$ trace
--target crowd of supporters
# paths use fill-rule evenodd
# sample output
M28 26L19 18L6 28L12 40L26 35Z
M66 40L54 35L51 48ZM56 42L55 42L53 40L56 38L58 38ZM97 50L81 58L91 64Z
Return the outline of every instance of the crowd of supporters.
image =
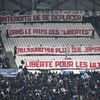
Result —
M98 72L86 72L78 74L75 74L72 72L68 74L66 73L60 74L62 73L52 73L49 71L44 71L40 73L34 72L36 73L32 73L28 72L26 68L23 69L23 74L18 74L18 76L14 78L7 78L0 76L0 100L100 100L100 73Z
M5 55L7 54L1 54L0 57L0 68L9 68L10 67L9 64L9 58Z

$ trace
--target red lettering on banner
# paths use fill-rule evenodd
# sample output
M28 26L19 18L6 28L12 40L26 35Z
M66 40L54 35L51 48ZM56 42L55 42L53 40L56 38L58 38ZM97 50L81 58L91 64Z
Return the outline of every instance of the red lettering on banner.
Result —
M78 52L82 52L81 49L81 47L72 47L72 52L77 53Z
M67 19L65 15L52 15L52 20L56 20L54 21L59 20L57 21L62 20L66 20Z
M92 51L93 49L94 51L95 52L100 52L100 47L93 47Z
M40 15L33 15L33 20L41 20L41 19Z
M22 29L19 29L15 30L9 30L9 34L10 33L9 35L14 35L20 34L24 34L24 30ZM21 35L19 35L19 36L20 36Z
M51 48L51 52L54 53L54 48Z
M79 68L88 68L88 62L78 61L80 62L76 61L76 67Z
M54 48L17 48L17 52L19 53L32 52L47 52L50 53L48 52L52 53L50 52L54 53Z
M82 19L82 16L80 15L75 15L78 17L75 19L80 20Z
M46 48L45 51L46 52L51 52L51 49L50 48Z
M26 66L28 67L39 68L43 67L48 68L54 67L52 65L52 61L28 61L30 62L26 62Z
M19 16L17 17L10 17L10 21L14 22L17 21L22 21L23 19L23 17Z
M37 34L38 32L38 30L37 29L33 29L33 34Z
M31 29L25 29L25 34L31 34Z
M66 53L66 48L62 48L62 53Z
M20 46L19 49L17 46L18 51L17 49L18 52L17 53L18 55L22 55L27 54L25 55L30 54L49 54L50 55L55 54L59 54L57 55L62 54L64 55L69 54L100 54L100 47L98 46L97 46L90 48L92 47L78 46L74 47L76 46L72 47L74 46L68 46L64 47L58 47L60 48L56 47L51 47L53 48L49 47L23 47L22 50ZM15 33L17 33L16 30ZM23 53L22 51L23 49Z
M23 53L24 52L24 48L17 48L17 53Z
M90 68L100 68L100 62L95 63L97 62L91 62L90 64Z
M27 21L25 22L31 21L31 16L4 16L6 17L1 17L1 22L5 22L3 23L10 22L23 22Z
M42 48L35 48L35 52L38 52L43 50L39 50Z
M47 11L42 12L38 11L41 13L36 12L34 13L33 11L33 14L29 16L28 14L28 16L26 15L12 16L4 16L0 17L0 21L1 23L5 23L20 22L30 22L45 21L82 21L82 14L80 12L76 13L75 13L72 11L68 12L70 11L52 11L54 12L50 11L46 12Z
M0 17L0 22L4 22L5 17L4 19L4 17Z
M24 21L28 22L32 21L31 16L22 16L24 17Z
M97 62L98 67L96 68L100 68L100 62Z
M51 29L49 31L50 36L51 35L59 35L59 30Z
M47 29L33 29L33 34L38 34L36 35L41 34L43 34L41 35L47 34Z
M73 67L73 61L55 61L55 67L70 67L68 68Z
M58 53L66 53L66 48L55 48L55 52Z
M85 68L87 69L90 68L88 69L95 68L100 68L100 62L92 62L88 61L90 62L86 61L78 61L74 60L76 61L72 60L64 60L62 61L54 60L52 61L27 61L25 66L29 69L48 69L52 68L57 69L65 68L69 68L78 69L76 68L81 69Z
M34 48L26 48L26 51L24 52L35 52Z
M49 21L50 20L49 15L43 15L43 20L48 20Z
M42 29L37 28L33 28L29 29L30 28L26 28L24 29L12 29L8 30L8 33L10 37L17 36L27 36L29 34L31 36L91 36L92 35L92 31L88 32L88 34L81 33L82 30L68 30L64 29L66 30L52 29L48 29L40 28ZM84 29L83 31L85 31Z
M28 61L30 62L26 62L26 66L29 67L34 67L35 65L36 64L32 62L34 61Z
M89 31L91 32L91 30L90 30L83 29L85 30L81 29L75 29L71 30L61 30L65 35L70 34L77 34L78 35L79 34L84 35L89 34Z
M57 17L57 15L52 15L52 20L59 20Z
M61 52L61 48L57 48L55 49L56 51L55 50L56 54L58 51L60 53Z
M45 66L43 62L40 62L40 66L43 67Z
M89 30L86 30L82 33L86 34L89 34Z
M80 66L79 64L80 68L88 68L88 63L86 62L80 62Z
M96 68L97 67L95 62L91 62L93 63L90 63L90 67L92 68Z
M85 47L84 53L85 52L100 52L100 47Z
M80 20L81 19L81 15L52 15L52 20L56 20L54 21L59 20L57 21L61 20L65 20L69 21Z
M77 19L77 15L71 15L71 20L73 20Z

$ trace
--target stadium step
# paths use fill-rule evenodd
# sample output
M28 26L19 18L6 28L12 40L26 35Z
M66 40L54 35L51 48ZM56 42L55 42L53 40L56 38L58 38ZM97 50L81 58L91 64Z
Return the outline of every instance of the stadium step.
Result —
M6 54L9 59L9 63L11 67L12 68L16 68L16 63L13 56L12 52L8 51L7 53L6 51Z

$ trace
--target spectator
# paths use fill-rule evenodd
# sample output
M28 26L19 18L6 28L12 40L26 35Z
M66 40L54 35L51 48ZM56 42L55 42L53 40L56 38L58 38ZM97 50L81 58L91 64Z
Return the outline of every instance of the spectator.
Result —
M94 39L94 30L92 30L92 34L91 38Z
M14 45L14 59L16 59L17 49L16 45L15 47Z
M38 73L36 72L33 74L27 71L27 70L26 66L23 70L24 70L24 74L16 77L17 78L5 78L1 76L0 77L0 96L1 100L78 100L79 97L79 100L99 100L100 98L100 78L100 73L96 72L88 72L77 74L72 73L72 72L68 74L62 74L47 72L49 71ZM87 77L83 78L83 76L84 75ZM86 76L90 76L89 78Z
M5 54L1 54L3 55L0 55L0 68L9 68L10 67L9 63L9 59Z
M6 31L6 38L9 38L8 28Z

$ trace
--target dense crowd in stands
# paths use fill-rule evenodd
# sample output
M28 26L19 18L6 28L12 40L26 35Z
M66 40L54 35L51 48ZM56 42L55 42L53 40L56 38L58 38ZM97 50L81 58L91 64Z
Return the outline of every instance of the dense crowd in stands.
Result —
M28 72L26 68L23 69L23 74L17 74L19 75L15 78L7 78L0 76L0 100L100 100L100 73L98 72L86 72L78 74L75 74L72 72L68 74L66 73L60 74L62 73L52 73L49 71L41 71L41 73L36 73L38 72L32 73Z
M9 68L10 67L9 64L9 58L5 55L7 54L1 54L0 57L0 68Z
M78 74L74 74L73 72L69 73L62 73L64 74L58 73L52 73L49 71L41 71L41 73L35 72L36 73L31 73L27 71L27 67L23 69L23 74L18 74L17 77L12 77L14 78L8 77L2 77L4 76L0 75L0 100L100 100L100 72L91 72L89 71ZM5 54L1 54L3 55L0 55L0 68L8 68L9 66L9 59ZM16 57L16 49L17 47L15 45L14 50L14 60ZM6 38L9 38L8 29L6 32ZM93 30L91 38L95 38L94 34L94 30ZM89 18L84 18L85 22L90 22L86 20L91 19ZM25 13L24 11L22 12L19 13L21 14Z

